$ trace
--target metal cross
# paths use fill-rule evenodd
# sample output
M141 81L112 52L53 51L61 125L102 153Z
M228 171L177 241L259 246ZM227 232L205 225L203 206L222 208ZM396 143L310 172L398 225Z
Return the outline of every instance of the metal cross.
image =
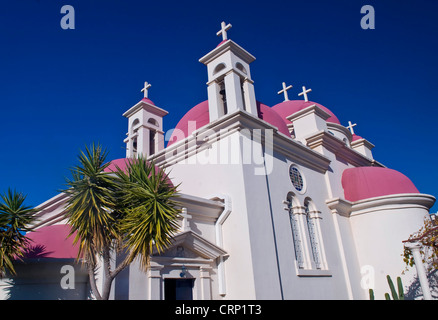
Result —
M223 40L227 40L227 31L233 26L230 24L226 25L224 21L222 21L221 24L221 30L217 32L217 36L220 36L222 33L222 36Z
M148 90L151 86L152 85L147 82L145 82L144 84L144 88L140 91L143 92L144 92L144 97L147 98L148 98Z
M346 127L350 130L351 134L355 134L354 129L353 131L353 127L357 125L358 124L352 124L350 120L349 122L348 120L349 126Z
M302 96L302 95L304 96L304 100L307 102L308 102L308 98L307 93L312 91L311 89L307 89L307 91L305 86L302 87L303 91L304 92L299 93L298 96Z
M278 94L284 93L284 98L285 100L283 101L289 101L287 90L291 89L294 86L290 85L286 87L286 86L285 82L282 83L283 89L279 91L278 90Z

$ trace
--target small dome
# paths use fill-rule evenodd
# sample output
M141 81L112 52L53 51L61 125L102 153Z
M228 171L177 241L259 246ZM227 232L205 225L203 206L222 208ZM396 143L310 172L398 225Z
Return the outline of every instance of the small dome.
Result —
M336 116L329 109L318 103L310 101L307 102L303 100L290 100L279 103L271 108L278 113L286 122L287 124L292 123L286 118L293 114L314 104L315 104L319 107L326 112L332 116L325 121L340 124L340 122Z
M69 237L70 231L70 226L65 224L61 224L57 225L52 225L41 227L25 235L30 239L30 244L28 249L24 253L24 258L46 258L69 259L77 258L79 250L79 244L73 244L75 234Z
M208 124L209 122L209 107L208 100L207 100L200 103L188 111L178 123L168 142L167 147L178 141L182 140L190 135L194 131ZM276 127L279 131L288 136L291 136L284 120L271 108L257 101L258 117Z
M146 97L141 100L142 101L148 103L155 106L154 102L148 98L147 99Z
M395 170L381 167L358 167L344 170L342 177L342 187L343 185L345 199L351 201L357 201L370 198L394 194L413 193L419 193L418 189L414 185L411 180L401 173Z

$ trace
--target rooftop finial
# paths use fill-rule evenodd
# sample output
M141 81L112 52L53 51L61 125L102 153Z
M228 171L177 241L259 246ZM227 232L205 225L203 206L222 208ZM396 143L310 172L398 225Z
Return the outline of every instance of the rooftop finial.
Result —
M217 36L220 36L222 34L223 41L227 40L227 31L233 26L230 24L226 25L226 24L223 20L221 23L221 30L217 32Z
M354 124L352 124L350 120L349 122L348 120L349 126L346 127L350 130L351 134L355 134L354 129L353 131L353 127L357 125L356 123Z
M307 91L305 86L302 87L303 91L302 92L298 94L298 96L302 96L302 95L304 96L304 100L307 102L308 102L308 98L307 93L312 91L311 89L307 89Z
M284 82L282 83L283 89L279 91L278 90L278 94L284 93L284 101L289 101L287 90L291 89L294 86L290 85L286 87L286 83Z
M148 90L151 86L152 85L147 82L144 83L144 88L140 91L143 92L144 92L144 98L148 98Z

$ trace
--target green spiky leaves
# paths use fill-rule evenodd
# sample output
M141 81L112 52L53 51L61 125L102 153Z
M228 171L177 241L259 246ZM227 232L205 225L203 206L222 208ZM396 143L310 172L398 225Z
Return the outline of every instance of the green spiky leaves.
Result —
M23 255L24 251L28 245L29 241L25 234L25 233L33 230L28 226L35 220L36 210L23 204L26 198L22 193L9 189L6 193L0 196L1 200L0 205L0 279L8 271L15 275L13 263L16 259L20 259Z
M70 195L67 210L68 223L72 226L72 233L76 232L76 239L80 244L80 255L94 265L96 256L109 248L114 249L123 249L128 253L125 264L131 263L134 259L139 258L143 269L147 268L150 255L155 247L160 252L171 243L171 238L177 227L176 220L179 212L174 200L177 195L177 189L170 181L164 171L156 167L153 163L141 158L127 160L126 167L123 171L120 167L116 172L105 172L109 164L106 160L107 152L98 145L93 145L79 154L79 165L72 169L72 180L67 181L69 188L64 191Z

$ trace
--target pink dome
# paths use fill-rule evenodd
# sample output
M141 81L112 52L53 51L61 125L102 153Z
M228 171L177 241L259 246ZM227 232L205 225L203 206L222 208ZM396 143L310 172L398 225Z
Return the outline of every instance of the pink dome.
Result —
M342 187L343 185L345 199L351 201L357 201L370 198L394 194L411 193L419 193L418 189L414 185L411 180L401 173L395 170L381 167L358 167L344 170L342 177Z
M271 108L278 113L288 124L292 122L286 119L291 115L314 104L315 104L322 109L331 115L326 121L338 124L340 124L340 122L336 116L327 108L320 104L310 101L307 102L303 100L288 100L290 101L285 101L276 105Z
M109 166L103 171L108 172L116 172L117 170L118 167L126 173L126 169L129 162L130 161L134 160L135 159L125 158L119 158L121 159L116 159L111 161ZM170 179L166 174L167 181L169 185L169 186L174 186L171 180ZM155 166L155 171L157 172L162 169L157 166Z
M27 234L27 237L31 240L29 247L25 252L24 258L48 258L69 259L77 257L79 250L79 244L73 245L75 234L69 237L70 230L70 226L65 224L60 225L53 225L45 226Z
M154 102L150 100L150 99L145 97L145 99L144 97L141 101L151 104L155 106Z
M259 118L269 123L274 126L281 132L287 136L290 137L290 133L287 127L286 123L280 115L271 108L259 102L257 102L257 106L258 114Z
M188 111L178 123L168 142L167 147L178 141L182 140L190 135L194 131L208 124L209 122L209 107L208 100L207 100L200 103ZM271 108L257 101L258 114L259 118L275 126L279 131L288 136L291 136L284 120Z

